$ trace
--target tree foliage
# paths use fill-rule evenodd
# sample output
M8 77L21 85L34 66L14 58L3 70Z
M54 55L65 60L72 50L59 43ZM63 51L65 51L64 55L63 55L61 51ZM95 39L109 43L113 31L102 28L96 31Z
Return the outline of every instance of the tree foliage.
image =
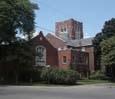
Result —
M115 18L111 18L113 19L106 21L102 30L103 35L105 38L109 38L113 36L115 36Z
M32 45L29 40L31 39L34 29L34 19L35 21L34 9L38 6L32 3L28 0L0 0L0 68L2 72L6 72L9 76L10 73L8 73L9 72L13 72L14 75L18 75L18 72L23 70L25 69L29 69L33 64L34 54ZM17 36L20 35L27 37L26 39L23 39L20 37ZM0 74L1 76L1 71Z
M115 67L115 37L113 37L106 40L103 40L101 43L102 59L102 61L103 65L108 66L113 66L114 65Z
M102 65L106 66L107 73L106 71L107 75L111 76L113 81L115 81L115 36L114 36L110 38L102 41L101 44L102 57L101 55L102 60L100 61L102 61Z
M46 68L42 70L41 74L41 78L44 82L45 80L45 83L54 84L60 84L71 85L76 84L77 80L78 80L79 76L77 72L73 70L65 70L57 68Z
M0 76L4 78L5 81L8 81L8 79L10 80L12 79L16 79L12 81L14 81L17 80L16 83L18 80L18 78L19 74L31 69L32 69L32 67L34 60L34 51L31 43L29 42L25 42L24 40L20 40L20 41L14 43L10 45L0 46L0 53L1 51L0 56Z
M101 59L101 48L100 43L103 39L102 33L98 33L95 37L93 41L94 51L95 63L96 67L95 68L96 70L100 69Z
M33 29L34 31L34 15L35 17L34 13L31 3L29 0L0 0L0 44L4 42L5 43L10 43L16 40L16 35L19 34L27 35L29 38L32 34Z
M109 20L105 22L105 23L102 29L102 32L97 34L94 39L93 41L94 51L95 58L96 62L95 65L96 63L96 68L99 69L101 68L101 57L102 53L101 46L102 48L101 43L102 41L110 38L114 36L115 36L115 18L113 18Z

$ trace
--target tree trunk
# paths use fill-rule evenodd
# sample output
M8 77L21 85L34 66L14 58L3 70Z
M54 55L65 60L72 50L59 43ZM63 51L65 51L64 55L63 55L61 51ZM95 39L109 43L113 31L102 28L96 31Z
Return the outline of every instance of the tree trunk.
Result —
M112 81L115 82L115 65L112 65Z
M16 70L15 72L15 82L17 85L18 81L18 74Z

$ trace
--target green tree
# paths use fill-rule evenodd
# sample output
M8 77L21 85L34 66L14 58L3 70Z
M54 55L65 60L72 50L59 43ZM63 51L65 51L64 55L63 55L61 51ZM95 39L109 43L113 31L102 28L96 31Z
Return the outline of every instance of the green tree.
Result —
M94 50L95 64L95 70L99 70L101 67L101 48L100 43L103 39L102 33L98 33L95 37L93 41Z
M94 39L93 42L94 50L95 62L96 68L98 71L101 67L101 53L102 55L101 49L101 45L100 45L102 41L108 39L113 36L115 36L115 18L113 18L109 20L105 22L105 23L102 29L102 32L97 34Z
M34 50L31 43L29 42L24 41L26 40L22 40L18 41L10 45L6 45L1 47L0 49L0 53L2 49L2 52L6 52L5 53L1 53L0 56L0 65L2 65L1 68L2 72L1 70L1 74L4 74L2 75L4 78L4 75L6 80L7 80L11 78L11 79L15 79L13 81L19 82L18 81L18 80L20 73L22 73L28 70L31 70L32 68L33 63L34 65L33 61L34 63Z
M10 43L16 40L17 34L19 35L20 34L25 35L30 39L34 30L34 21L35 17L33 9L33 6L29 0L0 0L0 44L3 43Z
M111 72L110 72L112 75L114 81L115 77L115 37L114 36L106 40L103 40L101 43L102 59L102 64L107 67L110 67L111 68Z
M32 3L28 0L0 0L0 66L3 71L3 72L7 72L8 76L9 76L10 73L8 72L12 72L15 71L16 75L18 75L18 72L31 67L33 63L33 56L34 56L32 44L30 44L30 40L31 40L34 29L34 19L35 21L34 9L38 8L37 7L37 5ZM23 39L20 37L17 36L20 35L27 37L24 39ZM15 77L17 78L17 76ZM5 68L7 69L4 69Z
M105 39L107 39L113 36L115 36L115 18L111 18L113 19L106 21L102 30L103 35Z

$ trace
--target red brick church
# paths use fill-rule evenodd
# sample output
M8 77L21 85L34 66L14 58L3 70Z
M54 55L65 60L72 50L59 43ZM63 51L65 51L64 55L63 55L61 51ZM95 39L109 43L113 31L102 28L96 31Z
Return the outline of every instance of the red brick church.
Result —
M92 42L93 38L83 38L83 25L82 23L77 21L73 19L69 19L69 20L62 21L60 22L56 22L56 30L55 35L48 33L45 37L41 31L36 37L32 39L33 44L35 48L36 53L35 62L34 66L37 67L57 67L67 69L72 68L76 70L81 73L90 72L91 74L94 70L94 60L93 49Z

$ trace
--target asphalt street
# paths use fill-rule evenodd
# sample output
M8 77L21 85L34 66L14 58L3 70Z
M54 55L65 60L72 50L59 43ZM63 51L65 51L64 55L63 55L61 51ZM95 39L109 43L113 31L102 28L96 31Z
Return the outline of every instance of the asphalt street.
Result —
M0 86L0 99L115 99L115 86L105 85L84 85L80 86L76 86L60 87L61 86L57 87L50 87L40 86L42 87L38 86Z

